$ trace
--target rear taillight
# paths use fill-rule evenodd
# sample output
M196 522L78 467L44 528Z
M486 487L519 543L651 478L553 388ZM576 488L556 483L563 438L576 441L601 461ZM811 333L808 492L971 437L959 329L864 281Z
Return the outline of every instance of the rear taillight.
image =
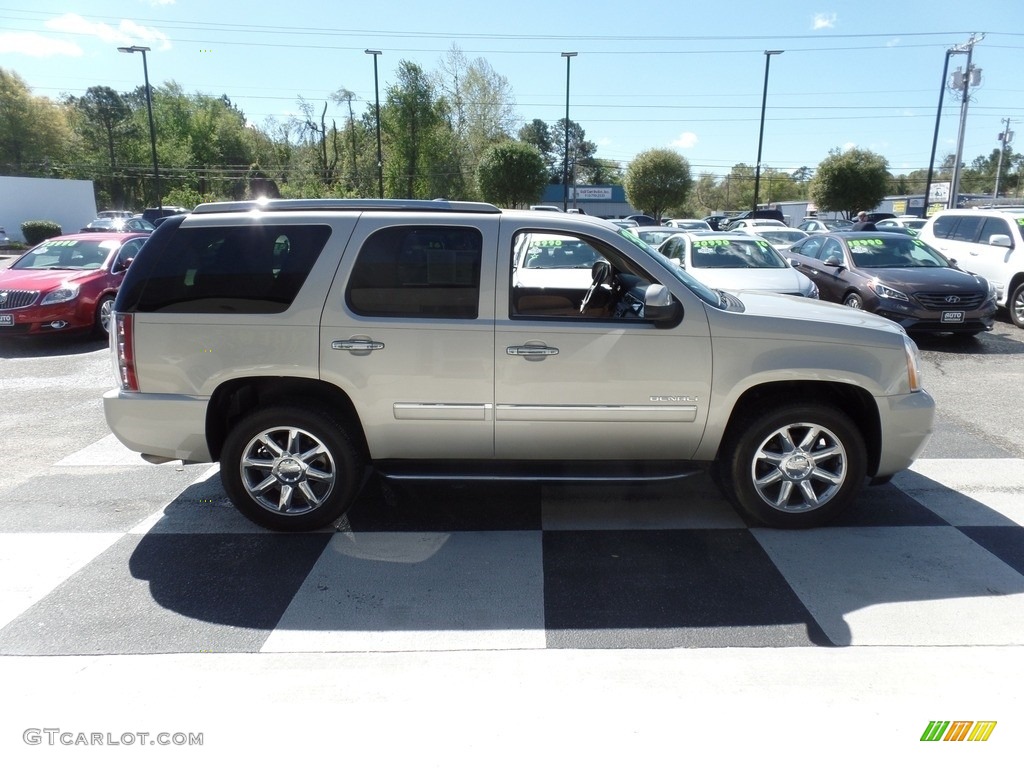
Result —
M133 315L116 313L114 317L112 342L118 377L122 391L133 392L138 392L139 388L134 355Z

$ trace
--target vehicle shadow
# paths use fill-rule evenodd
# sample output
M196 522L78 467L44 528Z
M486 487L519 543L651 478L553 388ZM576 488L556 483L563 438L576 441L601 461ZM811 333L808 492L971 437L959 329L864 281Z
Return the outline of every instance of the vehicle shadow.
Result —
M90 353L108 347L108 340L89 334L81 333L68 335L49 335L33 337L5 337L0 334L0 359L55 357Z
M246 649L289 651L535 647L596 648L1024 644L1024 529L994 508L910 471L901 486L867 487L843 526L786 532L745 525L704 477L669 484L572 489L528 484L367 486L351 510L329 529L308 534L274 535L248 523L225 499L216 474L186 489L126 554L132 577L147 582L154 608L212 625L251 631ZM188 634L168 641L167 649L188 650ZM234 642L222 639L206 650L236 650ZM946 510L958 510L953 525Z

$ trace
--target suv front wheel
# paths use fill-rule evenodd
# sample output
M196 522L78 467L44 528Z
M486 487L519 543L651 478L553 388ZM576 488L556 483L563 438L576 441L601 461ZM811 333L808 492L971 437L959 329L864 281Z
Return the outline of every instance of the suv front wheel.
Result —
M1024 280L1014 288L1007 304L1011 320L1017 327L1024 328Z
M851 419L842 412L827 405L811 403L803 406L777 408L757 416L733 430L733 436L724 447L722 474L727 495L741 509L769 526L781 528L802 528L827 524L836 520L847 508L863 483L866 471L866 451L863 438Z
M274 530L295 532L316 530L327 525L344 513L358 492L362 471L362 462L344 427L328 414L318 410L290 407L272 407L254 413L242 419L230 432L224 444L220 464L222 482L230 499L243 514L258 525Z

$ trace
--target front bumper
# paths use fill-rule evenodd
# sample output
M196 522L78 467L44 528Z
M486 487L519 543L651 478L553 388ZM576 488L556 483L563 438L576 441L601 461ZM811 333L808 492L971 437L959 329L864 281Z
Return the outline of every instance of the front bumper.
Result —
M935 402L927 391L923 390L912 394L876 398L882 436L878 466L872 474L877 477L888 477L909 467L925 448L932 432L935 412Z

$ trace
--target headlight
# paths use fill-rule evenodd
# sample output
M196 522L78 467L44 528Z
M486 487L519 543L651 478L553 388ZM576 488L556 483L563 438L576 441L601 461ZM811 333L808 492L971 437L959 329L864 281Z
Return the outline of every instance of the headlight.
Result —
M919 359L919 354L918 347L911 338L904 333L903 340L904 340L908 377L908 384L911 392L916 392L922 390L922 380Z
M873 291L881 298L899 301L908 302L909 300L908 296L902 292L898 291L878 282L872 282L870 285Z
M806 297L814 299L820 299L820 294L818 286L813 281L809 281L809 286L806 293Z
M986 281L988 290L987 293L987 297L986 301L995 301L997 294L995 284L989 281Z
M79 293L79 286L75 285L65 285L49 293L42 299L41 304L46 305L62 303L76 299Z

